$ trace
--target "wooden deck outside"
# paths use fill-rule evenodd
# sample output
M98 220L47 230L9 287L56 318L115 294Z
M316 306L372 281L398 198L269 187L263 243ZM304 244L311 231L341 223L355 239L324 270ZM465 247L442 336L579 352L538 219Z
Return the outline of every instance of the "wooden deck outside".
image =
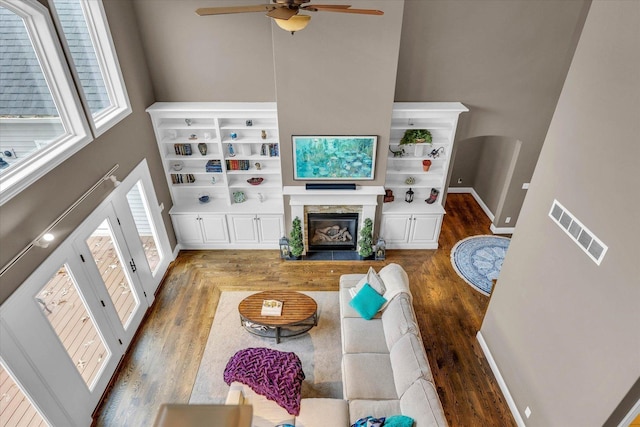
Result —
M55 331L86 384L90 387L98 375L109 353L99 334L97 329L85 306L67 266L63 264L37 295L36 300L47 319ZM110 236L92 236L87 241L99 271L105 283L121 322L125 324L139 303L133 294L126 278L112 242ZM8 427L19 426L38 426L47 424L3 367L0 372L0 425ZM144 237L142 243L151 265L158 262L158 252L153 237Z

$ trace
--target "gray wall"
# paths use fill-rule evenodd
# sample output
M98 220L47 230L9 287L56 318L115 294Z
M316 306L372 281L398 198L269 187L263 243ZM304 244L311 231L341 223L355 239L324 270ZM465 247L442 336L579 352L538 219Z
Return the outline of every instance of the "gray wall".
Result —
M275 27L273 33L278 116L282 146L281 157L284 185L303 185L293 180L291 135L378 135L377 164L374 181L362 182L362 185L384 185L386 162L402 22L403 1L391 0L361 0L348 2L355 8L384 9L384 16L361 16L348 14L316 13L307 28L293 36Z
M591 0L561 1L533 0L468 0L442 1L406 0L402 22L399 58L388 49L396 40L395 14L402 1L351 1L352 7L379 8L385 11L383 18L325 13L311 13L312 21L306 29L293 36L281 30L261 13L198 17L194 12L197 7L229 5L229 0L133 0L157 101L277 101L284 111L279 114L282 141L287 142L291 133L359 133L362 128L367 135L378 132L389 119L372 120L391 106L376 104L385 101L388 85L395 85L395 101L461 101L472 110L460 118L458 140L493 135L516 139L523 143L514 169L497 171L498 175L512 175L510 182L498 190L494 225L502 227L507 216L513 217L510 226L515 225L526 191L521 189L522 183L529 182ZM283 151L284 184L291 184L290 153ZM382 184L386 158L380 155L375 184ZM361 99L347 96L356 93L364 94ZM388 138L386 130L379 135ZM397 65L397 81L393 70Z
M172 204L164 176L151 124L145 108L155 101L145 60L145 55L139 40L134 12L130 2L118 0L104 0L105 8L133 110L132 114L1 207L0 212L0 265L4 265L25 247L116 163L120 165L117 174L120 178L125 177L144 157L148 161L159 202L163 202L167 208L164 213L165 225L169 231L171 242L175 245L171 224L166 212ZM113 187L110 183L105 183L74 210L70 216L54 229L59 238L46 249L34 248L18 263L2 277L0 284L0 302L4 301L40 264L57 246L67 236L96 208Z
M601 426L640 376L640 318L637 311L640 298L640 260L637 249L640 233L638 188L640 181L638 171L640 118L640 3L633 1L593 2L547 136L516 230L481 329L482 333L521 414L528 405L533 412L526 426ZM548 216L554 197L610 248L598 267ZM632 401L640 399L637 386Z
M521 142L512 138L495 136L476 137L461 141L457 144L454 164L451 171L451 177L450 188L461 187L472 187L491 213L501 212L519 155ZM462 178L463 182L459 185L457 182L458 178ZM509 225L513 226L513 218Z
M176 102L184 101L219 102L250 101L275 101L274 69L271 33L271 20L262 13L250 13L200 17L195 12L197 8L265 3L264 1L248 0L243 2L223 0L131 0L134 4L137 21L149 64L150 75L157 101Z
M502 136L517 139L523 142L512 180L505 190L503 208L495 213L494 226L505 227L504 218L509 216L516 220L526 191L521 189L522 183L529 182L564 80L590 1L504 0L472 0L438 1L406 0L396 90L396 101L460 101L470 108L470 112L460 116L457 140L490 135Z

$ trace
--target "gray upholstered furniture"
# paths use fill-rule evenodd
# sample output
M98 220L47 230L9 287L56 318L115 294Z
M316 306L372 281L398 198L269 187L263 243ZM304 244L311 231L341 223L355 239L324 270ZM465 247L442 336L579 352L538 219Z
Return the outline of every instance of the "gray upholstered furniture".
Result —
M381 269L378 273L386 288L384 295L388 302L378 315L369 321L364 319L349 305L353 292L349 290L355 287L365 275L359 274L343 275L340 280L340 299L343 355L342 368L344 397L349 403L350 424L365 416L379 417L402 414L415 419L414 427L442 427L447 425L421 338L413 307L407 274L402 267L396 264L389 264Z

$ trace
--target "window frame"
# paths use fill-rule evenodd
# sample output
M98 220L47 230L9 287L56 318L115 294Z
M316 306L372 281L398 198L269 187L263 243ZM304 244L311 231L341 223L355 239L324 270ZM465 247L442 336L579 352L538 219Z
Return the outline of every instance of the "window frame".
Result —
M48 9L35 0L0 0L0 5L22 18L44 77L59 115L59 119L66 132L58 138L30 156L14 168L4 171L0 180L0 205L2 205L59 165L93 140L90 126L85 115L67 63Z
M54 0L49 2L56 26L65 52L69 60L69 67L77 83L78 91L84 107L85 112L95 137L100 136L131 113L132 111L128 95L102 0L78 0L82 8L85 20L105 86L111 105L94 116L86 99L68 44L64 29L60 21Z

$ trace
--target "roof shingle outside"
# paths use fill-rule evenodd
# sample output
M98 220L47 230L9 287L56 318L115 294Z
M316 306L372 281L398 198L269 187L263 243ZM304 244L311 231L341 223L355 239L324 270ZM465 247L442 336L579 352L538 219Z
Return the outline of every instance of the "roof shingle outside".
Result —
M21 18L0 6L0 116L59 116L34 52L27 32ZM53 0L66 37L77 72L90 110L94 113L108 107L110 103L95 53L78 0Z

